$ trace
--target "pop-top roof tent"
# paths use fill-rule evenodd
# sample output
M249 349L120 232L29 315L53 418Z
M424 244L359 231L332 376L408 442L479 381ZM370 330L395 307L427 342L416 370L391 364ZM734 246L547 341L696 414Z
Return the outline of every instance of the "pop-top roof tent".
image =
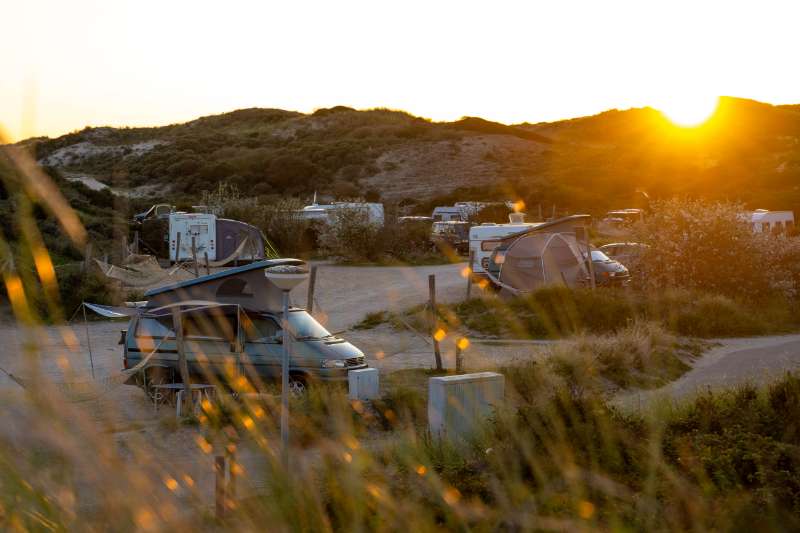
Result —
M280 311L282 307L282 294L280 289L266 278L265 269L278 266L304 266L306 262L296 259L259 260L250 264L148 291L144 294L148 298L147 309L153 309L172 304L184 302L209 302L238 305L244 308L255 311Z
M584 237L584 232L591 219L590 215L573 215L537 226L505 238L493 255L504 254L498 274L489 274L497 284L513 292L529 292L544 285L561 284L574 287L588 279L589 275L581 242Z

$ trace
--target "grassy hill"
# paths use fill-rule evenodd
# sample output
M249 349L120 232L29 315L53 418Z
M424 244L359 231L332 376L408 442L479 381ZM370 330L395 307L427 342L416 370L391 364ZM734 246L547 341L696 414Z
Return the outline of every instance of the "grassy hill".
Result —
M245 109L160 128L90 128L54 139L30 139L38 160L67 178L93 178L123 193L156 198L198 198L203 190L213 190L220 181L234 183L250 195L307 197L315 191L339 197L369 196L423 210L431 203L453 199L523 199L528 203L594 212L634 204L639 188L655 198L683 194L742 201L753 207L800 209L800 106L776 106L734 98L722 98L718 112L706 126L695 130L675 127L656 109L611 110L597 115L549 123L508 126L472 117L449 123L436 123L402 112L383 109L360 111L338 106L308 114L272 109Z

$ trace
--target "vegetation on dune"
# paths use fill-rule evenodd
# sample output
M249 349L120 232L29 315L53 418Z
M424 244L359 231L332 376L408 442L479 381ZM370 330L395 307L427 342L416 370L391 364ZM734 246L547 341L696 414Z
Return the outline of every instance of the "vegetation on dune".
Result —
M681 195L745 202L749 207L800 210L800 193L793 188L800 175L796 140L800 134L800 111L794 106L775 106L734 98L723 98L716 114L700 129L674 127L660 112L652 109L612 110L593 116L544 124L507 126L472 117L449 123L435 123L401 112L382 109L359 111L339 106L308 115L273 109L246 109L161 128L92 128L56 139L38 139L27 142L45 162L59 150L85 143L106 149L58 161L59 170L88 173L106 182L129 186L149 184L172 189L172 194L198 194L224 181L236 184L251 195L309 196L314 190L350 197L383 171L378 159L395 150L402 149L402 156L385 164L431 181L424 194L392 197L425 212L432 197L455 192L482 200L522 199L528 204L601 214L607 209L629 206L640 201L636 190L646 190L653 199ZM428 175L414 165L418 156L441 141L450 143L448 170ZM460 141L481 135L494 141L469 148ZM471 150L484 150L485 170L477 169ZM486 171L491 178L470 182L469 175ZM530 143L530 147L515 149L515 142ZM138 143L152 143L145 148L136 148ZM509 147L497 156L498 147Z

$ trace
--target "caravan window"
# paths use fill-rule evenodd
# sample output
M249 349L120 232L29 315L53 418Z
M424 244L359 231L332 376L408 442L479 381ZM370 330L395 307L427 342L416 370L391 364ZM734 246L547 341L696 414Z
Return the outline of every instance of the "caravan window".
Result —
M193 236L206 235L208 234L208 225L204 224L194 224L189 226L189 234Z

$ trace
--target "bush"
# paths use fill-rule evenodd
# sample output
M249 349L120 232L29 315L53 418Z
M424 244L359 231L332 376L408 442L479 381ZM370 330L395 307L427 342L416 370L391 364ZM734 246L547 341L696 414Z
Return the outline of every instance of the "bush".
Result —
M639 273L637 283L646 290L662 290L666 287L694 289L740 298L758 298L770 293L780 292L787 296L794 296L798 290L795 284L800 276L800 241L796 238L753 234L748 220L743 216L746 211L742 204L673 199L654 203L646 218L633 227L633 240L649 245L632 266L634 271Z
M679 335L703 337L751 335L788 332L795 329L799 322L794 304L781 295L768 296L756 301L743 301L720 295L709 294L704 292L673 289L659 292L641 292L611 289L594 290L559 287L546 287L527 295L507 300L492 298L477 298L449 306L443 306L442 315L450 327L465 327L480 334L516 338L556 338L582 333L604 334L619 331L638 321L652 321Z

